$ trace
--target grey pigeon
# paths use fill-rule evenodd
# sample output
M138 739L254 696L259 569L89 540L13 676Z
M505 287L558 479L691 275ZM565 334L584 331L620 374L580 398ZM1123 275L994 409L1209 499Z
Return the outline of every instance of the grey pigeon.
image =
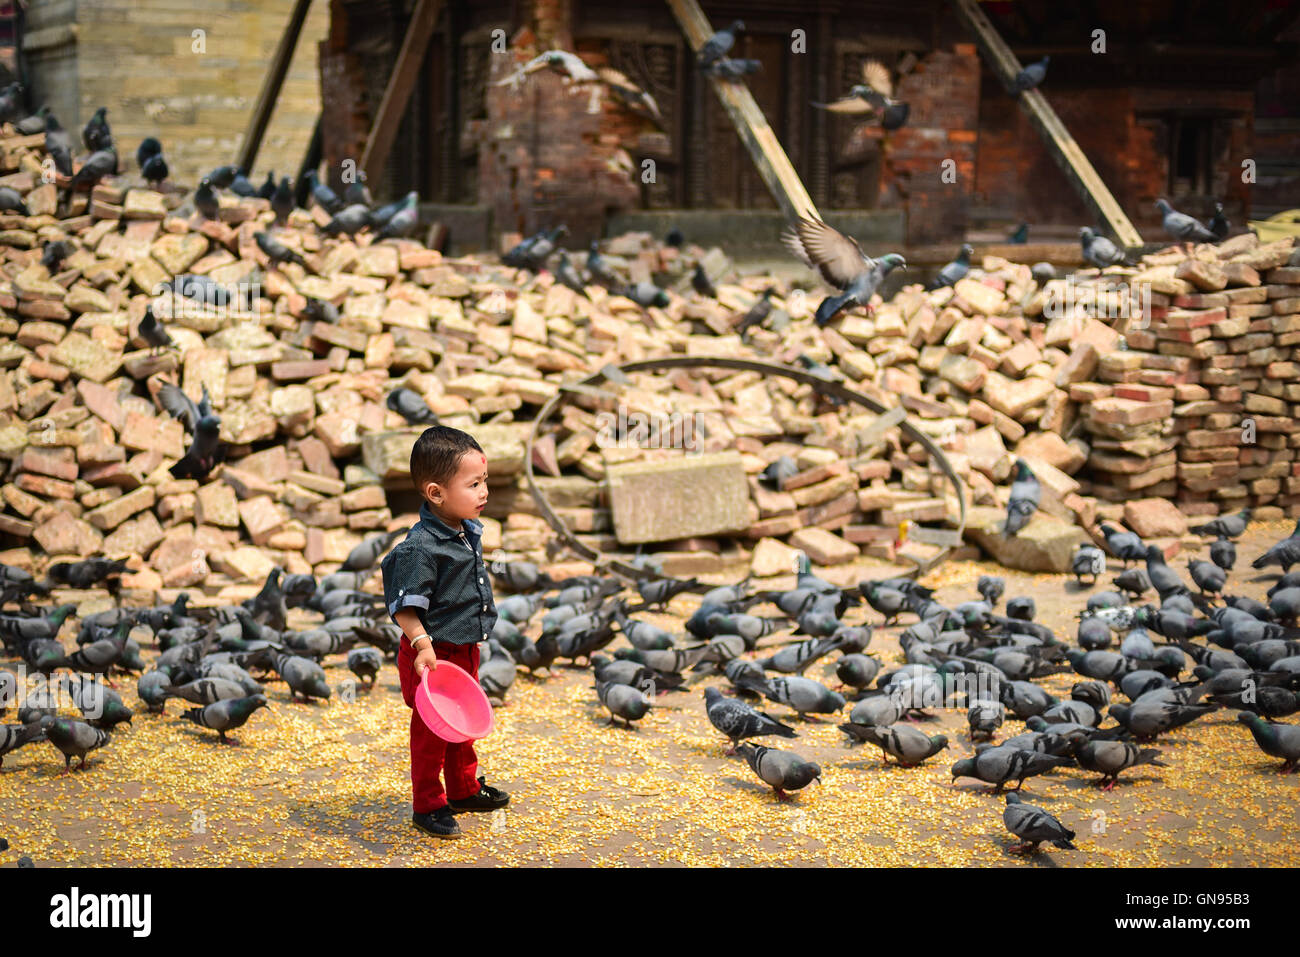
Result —
M385 220L379 211L372 219L375 226L382 225L376 237L376 241L392 238L403 238L411 235L419 226L419 216L417 194L412 191L407 194L393 213Z
M1013 853L1036 852L1040 843L1046 841L1061 849L1078 850L1072 842L1076 833L1068 829L1055 817L1041 808L1023 803L1017 794L1007 794L1003 817L1005 827L1024 843L1011 849Z
M405 530L398 529L391 532L377 534L368 538L351 550L341 567L344 571L359 571L369 569L374 566L380 555L384 553L395 540L405 534Z
M40 721L22 725L0 725L0 765L3 765L3 759L5 755L31 742L41 740L45 733Z
M1126 593L1135 597L1139 597L1152 588L1151 583L1144 569L1136 567L1124 571L1113 580L1114 585Z
M769 286L762 291L761 296L736 325L733 330L741 335L742 339L746 337L750 329L756 326L761 326L767 319L772 310L772 306L770 298L774 291L774 287Z
M886 275L898 266L906 269L906 262L901 255L890 253L876 260L867 257L855 241L820 220L802 217L781 235L783 243L801 261L818 272L827 283L841 290L841 294L824 298L814 315L818 327L825 327L835 315L850 305L870 306L871 298Z
M1126 569L1131 562L1144 560L1147 555L1147 547L1135 533L1115 529L1103 523L1099 528L1104 537L1108 548L1112 555L1124 562Z
M206 220L214 220L221 212L221 200L217 200L217 192L212 185L211 178L200 179L198 188L194 192L194 207L196 212Z
M373 687L383 663L383 655L378 649L371 647L353 648L348 652L346 662L350 671L369 686Z
M1020 596L1008 600L1006 607L1006 614L1008 618L1024 621L1033 621L1036 614L1036 605L1032 597L1025 596Z
M1252 509L1248 507L1235 514L1220 517L1206 523L1190 527L1189 533L1210 537L1236 539L1244 533L1252 514Z
M717 299L717 289L705 270L702 263L696 263L691 280L693 289L702 296L713 299Z
M1005 535L1012 536L1025 527L1038 507L1041 497L1041 486L1037 478L1023 459L1016 459L1014 478L1007 507L1007 516L1005 524Z
M1189 561L1188 565L1190 576L1199 589L1202 595L1210 594L1217 595L1222 592L1226 584L1226 571L1211 562L1193 559Z
M244 725L254 712L269 704L265 695L260 694L241 698L222 700L203 707L186 710L179 716L202 727L218 731L221 743L229 743L225 733Z
M841 710L845 703L844 697L816 681L807 678L778 676L768 680L769 691L765 694L770 700L786 705L805 717L809 714L834 714Z
M344 203L329 186L320 182L315 170L309 170L305 175L313 199L332 216L344 208Z
M1018 93L1034 89L1044 80L1051 57L1045 56L1040 60L1025 67L1014 77L1014 89Z
M666 308L670 303L670 298L665 291L649 281L641 281L619 289L619 294L645 308L653 307Z
M1223 203L1215 202L1215 214L1210 221L1206 225L1208 230L1215 236L1217 240L1221 240L1226 239L1230 231L1231 225L1224 213Z
M84 769L86 765L86 757L89 752L105 746L110 740L109 732L92 726L82 721L51 716L47 716L41 720L41 727L44 731L46 739L65 755L65 771L70 768L72 757L80 758L80 768Z
M208 475L225 456L226 448L220 439L220 419L213 415L205 415L198 420L193 431L191 443L184 456L169 469L171 476L179 479L194 478L201 481L206 479Z
M329 699L331 693L324 671L315 661L300 656L275 653L272 658L274 670L290 687L290 701L296 700L299 694L308 700L315 698Z
M888 755L893 755L901 766L914 767L946 748L948 744L947 737L941 734L930 736L910 725L896 723L885 727L878 726L866 729L863 737L881 748L883 762L888 764Z
M731 81L742 79L747 76L761 71L761 62L756 59L728 58L724 57L705 67L705 72L723 79Z
M327 236L336 236L340 234L353 235L371 225L371 211L368 205L355 203L345 207L337 213L322 230Z
M586 299L587 296L585 285L568 255L567 251L561 251L560 258L555 271L556 278L565 286Z
M387 407L402 416L408 424L413 425L423 424L434 425L439 424L439 418L429 407L421 394L405 387L397 387L390 392L386 400Z
M822 636L786 646L770 656L760 659L758 663L766 670L778 671L784 674L803 674L811 664L839 648L839 642L833 638Z
M158 350L177 346L171 337L156 317L153 311L152 304L148 304L138 327L138 332L140 336L151 349L151 354L157 354Z
M491 658L480 662L478 672L479 684L485 695L504 703L506 693L517 677L517 666L513 658L507 653L500 654L494 653Z
M21 195L10 186L0 187L0 211L13 211L29 217L30 212Z
M732 747L726 754L733 754L742 739L760 736L774 735L789 738L797 737L797 733L792 728L776 719L736 699L724 696L717 688L710 687L705 690L706 710L710 723L730 739Z
M1069 759L1040 752L1004 746L986 747L978 751L974 757L958 760L951 768L952 777L972 777L994 786L994 793L1000 793L1007 782L1017 780L1016 790L1020 790L1026 778L1042 774L1057 767L1071 763Z
M773 788L779 800L789 800L786 792L800 790L821 777L821 767L815 763L806 761L791 753L759 745L742 744L735 751L744 756L751 768L758 777Z
M1104 572L1106 568L1106 557L1102 550L1092 545L1085 544L1079 546L1072 557L1071 570L1080 584L1084 575L1092 575L1092 584L1095 584L1100 573Z
M895 697L888 695L879 695L865 698L857 702L851 710L849 720L851 724L869 726L886 726L894 724L902 718L904 710Z
M968 274L970 267L970 259L973 253L973 247L968 244L963 244L956 258L942 267L934 279L927 285L927 289L932 290L954 285Z
M60 124L56 116L52 112L47 115L45 131L45 150L53 158L57 171L64 176L71 177L73 173L72 142L70 134Z
M995 607L1005 591L1005 580L1001 577L986 575L981 575L977 582L976 588L979 593L991 607Z
M290 179L286 177L282 177L270 199L271 207L275 215L275 223L282 226L287 225L289 215L295 209L294 192Z
M1158 199L1155 204L1163 216L1162 224L1167 234L1180 243L1200 242L1205 243L1217 242L1217 237L1195 218L1175 210L1165 199Z
M1082 227L1080 231L1080 239L1083 257L1089 263L1099 269L1104 269L1109 266L1125 263L1127 259L1125 252L1107 237L1098 234L1089 227Z
M843 685L856 689L860 689L868 687L879 673L880 665L876 659L864 654L853 653L844 655L836 661L836 676Z
M644 692L626 685L609 682L597 682L596 688L600 702L611 713L609 724L615 724L615 717L621 717L629 729L633 727L632 722L643 718L653 706L653 702Z
M697 55L697 61L700 67L706 67L723 58L733 48L736 38L735 34L744 30L744 22L736 19L728 28L715 32L701 47Z
M201 705L213 704L218 701L241 698L248 695L245 689L239 682L219 677L205 677L177 686L172 686L163 693L165 698L181 698L194 704Z
M1090 771L1101 773L1102 777L1097 783L1105 790L1112 790L1120 772L1136 765L1149 764L1161 767L1167 767L1158 758L1161 753L1158 749L1140 749L1132 743L1125 741L1094 739L1076 749L1075 757L1080 767Z
M1176 572L1167 565L1163 552L1157 545L1149 545L1147 551L1146 559L1148 577L1162 600L1165 600L1174 595L1185 594L1189 591Z
M1294 771L1300 758L1300 725L1271 724L1252 714L1243 712L1238 715L1238 720L1249 728L1258 747L1267 755L1284 759L1284 763L1278 773L1288 773Z
M1291 535L1271 547L1252 562L1252 568L1261 569L1275 564L1282 567L1284 573L1289 573L1291 566L1300 563L1300 521L1298 521Z
M273 266L277 266L287 262L293 263L308 271L312 271L305 259L299 253L277 240L265 231L254 232L254 238L257 246L268 258Z
M996 730L1003 725L1005 717L1005 708L1000 702L977 701L968 709L967 718L971 740L990 740Z
M1217 566L1227 572L1232 570L1236 562L1237 554L1234 543L1226 537L1221 537L1210 545L1210 551L1211 561Z

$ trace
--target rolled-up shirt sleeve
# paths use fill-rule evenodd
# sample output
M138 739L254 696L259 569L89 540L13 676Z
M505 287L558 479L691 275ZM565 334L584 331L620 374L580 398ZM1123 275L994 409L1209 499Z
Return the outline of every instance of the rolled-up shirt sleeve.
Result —
M413 607L422 613L429 609L436 583L432 568L420 551L410 542L404 542L392 551L381 564L386 605L390 615L396 624L395 614L403 608Z

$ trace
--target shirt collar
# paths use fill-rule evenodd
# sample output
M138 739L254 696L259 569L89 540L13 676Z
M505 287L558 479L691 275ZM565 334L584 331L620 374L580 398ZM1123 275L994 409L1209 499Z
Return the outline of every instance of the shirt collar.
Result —
M444 539L456 537L464 532L480 538L484 527L478 519L468 519L464 520L460 529L454 529L448 525L434 513L427 500L422 505L419 513L421 525L432 534Z

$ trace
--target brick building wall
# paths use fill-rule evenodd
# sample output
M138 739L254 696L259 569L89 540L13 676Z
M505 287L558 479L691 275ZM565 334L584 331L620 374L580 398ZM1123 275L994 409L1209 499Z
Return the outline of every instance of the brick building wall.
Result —
M100 105L105 106L125 168L134 170L134 150L145 136L159 136L174 180L191 186L212 167L234 161L268 67L290 15L294 0L103 0L75 3L70 0L54 0L29 5L24 46L30 73L32 109L47 102L65 128L78 131ZM260 181L271 168L279 175L295 175L307 148L321 104L316 48L329 28L329 5L320 1L311 7L260 150L253 178ZM204 30L205 52L194 52L194 30Z

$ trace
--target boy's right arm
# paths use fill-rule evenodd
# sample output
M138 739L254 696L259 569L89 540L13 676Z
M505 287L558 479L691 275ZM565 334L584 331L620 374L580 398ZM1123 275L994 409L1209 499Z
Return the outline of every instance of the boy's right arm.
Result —
M417 609L428 609L434 583L427 564L416 549L400 546L390 553L381 564L386 604L395 623L399 625L416 652L415 671L420 678L427 667L436 667L437 658L432 648L432 638L427 634Z

